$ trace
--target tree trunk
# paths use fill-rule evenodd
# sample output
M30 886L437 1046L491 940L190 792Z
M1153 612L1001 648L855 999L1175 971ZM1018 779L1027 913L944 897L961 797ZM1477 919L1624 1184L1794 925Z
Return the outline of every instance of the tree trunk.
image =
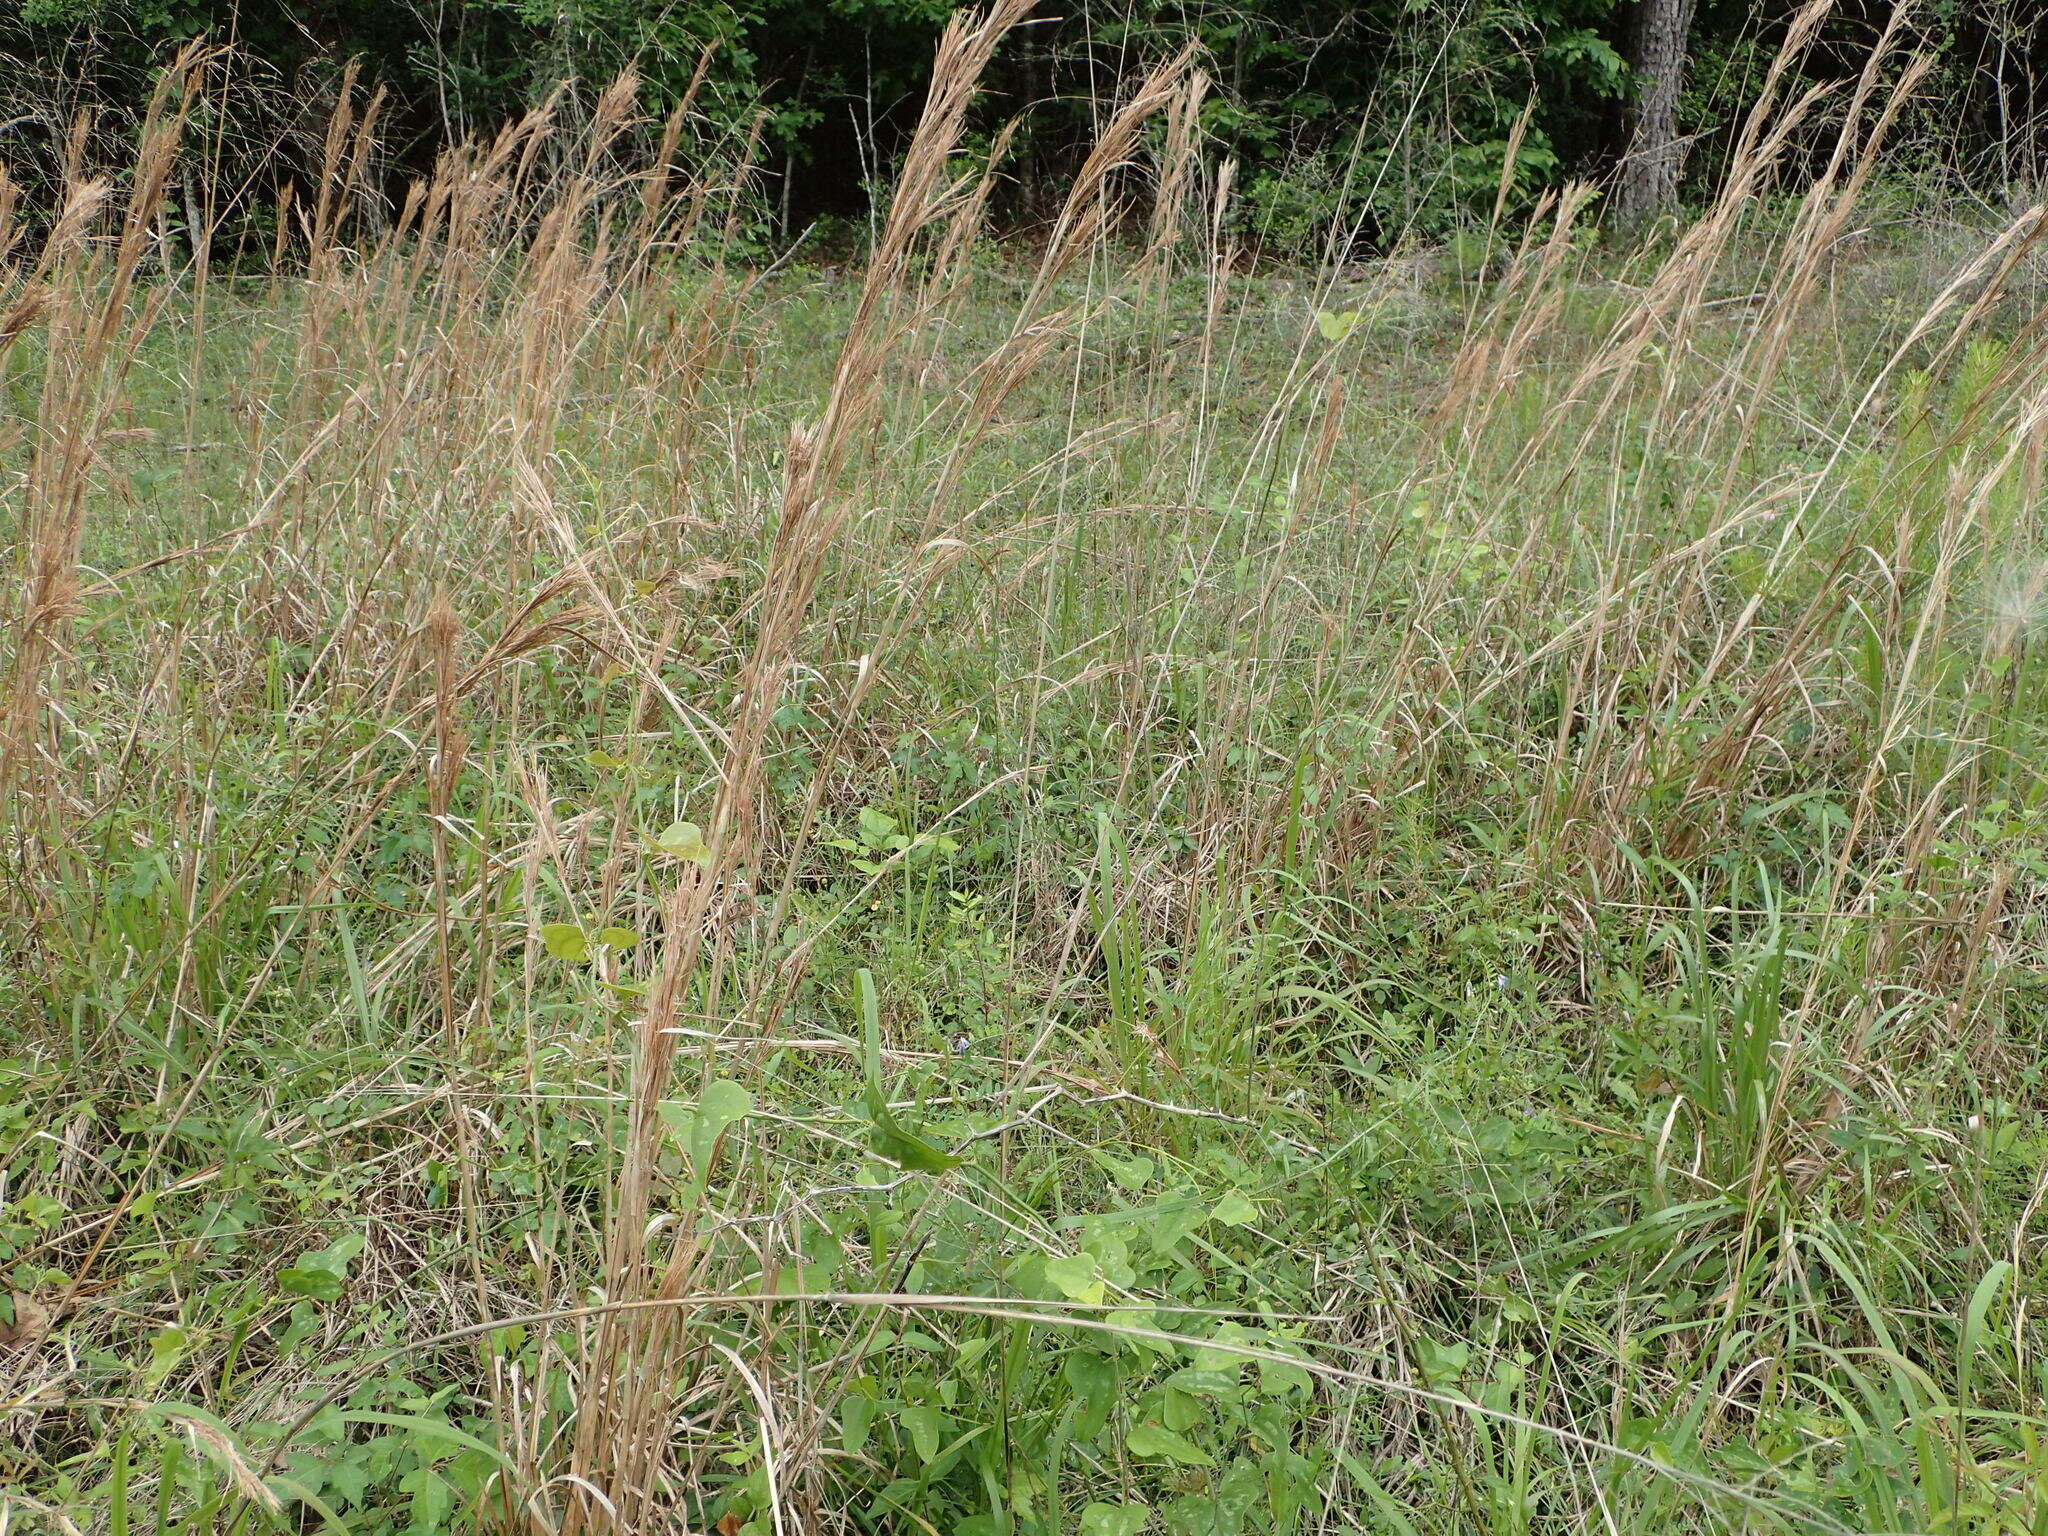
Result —
M1014 33L1020 63L1022 112L1026 115L1023 150L1018 168L1020 222L1029 227L1050 221L1052 215L1047 140L1052 128L1050 106L1051 82L1049 29L1030 25Z
M1618 177L1614 204L1616 215L1626 225L1637 225L1675 209L1685 147L1678 136L1677 114L1684 78L1688 37L1697 0L1639 0L1634 21L1630 62L1634 73L1629 147Z

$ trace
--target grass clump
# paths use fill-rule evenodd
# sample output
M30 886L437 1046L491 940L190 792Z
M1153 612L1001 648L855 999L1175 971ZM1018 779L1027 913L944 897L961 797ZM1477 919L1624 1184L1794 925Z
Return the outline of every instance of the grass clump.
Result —
M1723 200L1659 255L1601 254L1572 188L1470 274L1399 260L1294 275L1247 272L1229 243L1231 176L1198 156L1199 74L1175 59L1131 89L1039 254L981 248L985 174L955 175L965 109L1014 7L949 31L924 125L863 273L746 269L720 258L727 178L615 170L627 88L573 145L542 116L457 158L379 229L344 194L368 119L338 120L301 276L245 281L158 234L182 110L175 76L123 194L88 180L9 285L4 434L29 466L4 492L23 592L8 653L6 1062L0 1069L0 1471L13 1521L54 1530L934 1531L979 1536L1564 1530L2030 1531L2042 1525L2039 1285L2042 795L2040 210L2000 229L1847 234L1889 110L1873 88L1846 109L1839 161L1790 213L1757 201L1804 101L1761 103Z

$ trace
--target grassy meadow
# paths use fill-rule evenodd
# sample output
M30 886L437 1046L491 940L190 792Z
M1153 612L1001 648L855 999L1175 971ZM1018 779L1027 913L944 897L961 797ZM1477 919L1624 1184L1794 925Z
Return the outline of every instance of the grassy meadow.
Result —
M1202 84L1182 60L1126 95L1055 226L1026 248L982 236L992 180L961 134L1000 16L949 33L924 122L866 252L844 265L747 253L738 147L694 176L628 165L626 91L573 131L542 116L451 159L393 226L356 196L375 125L345 111L277 274L232 269L165 214L185 128L175 87L117 183L84 177L0 285L0 519L17 577L7 626L0 1055L0 1529L29 1532L927 1533L931 1536L2048 1531L2043 1267L2048 535L2048 274L2040 209L1934 216L1887 177L1876 85L1837 100L1842 150L1808 193L1774 191L1777 157L1814 107L1773 82L1717 203L1639 249L1599 238L1581 187L1456 242L1293 269L1255 260L1191 128Z

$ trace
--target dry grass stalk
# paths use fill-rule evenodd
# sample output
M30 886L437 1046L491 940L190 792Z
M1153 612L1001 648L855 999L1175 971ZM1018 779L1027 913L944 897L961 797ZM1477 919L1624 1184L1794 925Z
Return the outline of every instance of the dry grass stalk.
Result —
M630 1120L605 1261L607 1293L619 1299L682 1294L696 1279L698 1256L690 1211L682 1213L667 1263L656 1274L645 1262L657 1154L663 1132L658 1105L669 1094L688 994L700 991L703 1016L715 1015L728 927L711 932L719 907L738 901L750 857L764 752L806 615L848 508L835 495L847 458L874 430L883 366L897 342L892 323L919 235L943 210L949 162L983 71L1003 36L1029 11L1031 0L1003 0L979 16L954 18L939 44L926 106L873 253L820 421L790 434L782 500L760 604L756 644L742 672L701 865L686 865L666 908L663 960L636 1035ZM643 1528L663 1480L679 1343L674 1319L607 1318L588 1361L570 1468L573 1487L563 1531ZM714 946L710 966L698 975L706 940Z
M83 123L74 132L70 154L74 173L30 289L48 312L50 366L45 369L23 517L26 571L9 664L4 732L0 732L0 810L17 828L25 824L16 802L24 766L35 756L44 716L49 667L61 651L63 630L76 602L76 572L84 534L87 485L100 441L120 404L120 386L166 295L161 289L137 299L136 287L178 149L195 72L205 53L191 44L156 87L138 145L133 179L110 256L89 237L108 195L107 184L82 175Z

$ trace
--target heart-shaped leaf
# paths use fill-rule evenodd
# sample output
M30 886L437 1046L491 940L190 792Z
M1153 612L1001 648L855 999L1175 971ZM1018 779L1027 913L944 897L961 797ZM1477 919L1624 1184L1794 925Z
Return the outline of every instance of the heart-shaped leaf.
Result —
M663 830L653 841L657 850L666 855L702 865L709 864L710 852L698 823L677 820Z
M1143 1189L1150 1181L1156 1169L1156 1163L1150 1157L1138 1156L1127 1160L1118 1158L1109 1153L1098 1150L1091 1153L1092 1159L1112 1175L1120 1187L1129 1192L1135 1193Z
M1212 1212L1213 1219L1230 1226L1244 1226L1255 1220L1258 1214L1257 1208L1248 1198L1233 1190L1218 1201Z
M1356 329L1362 318L1361 311L1316 311L1316 321L1319 332L1325 340L1334 344L1346 340Z
M1071 1300L1099 1304L1106 1294L1095 1255L1084 1252L1047 1259L1044 1268L1047 1279Z
M538 932L550 957L575 963L587 962L590 957L588 938L578 924L558 923L543 924Z
M719 1078L707 1085L698 1103L694 1106L672 1101L662 1103L659 1113L675 1132L690 1161L696 1190L700 1193L708 1183L711 1165L720 1138L731 1126L753 1111L754 1095L739 1084Z

